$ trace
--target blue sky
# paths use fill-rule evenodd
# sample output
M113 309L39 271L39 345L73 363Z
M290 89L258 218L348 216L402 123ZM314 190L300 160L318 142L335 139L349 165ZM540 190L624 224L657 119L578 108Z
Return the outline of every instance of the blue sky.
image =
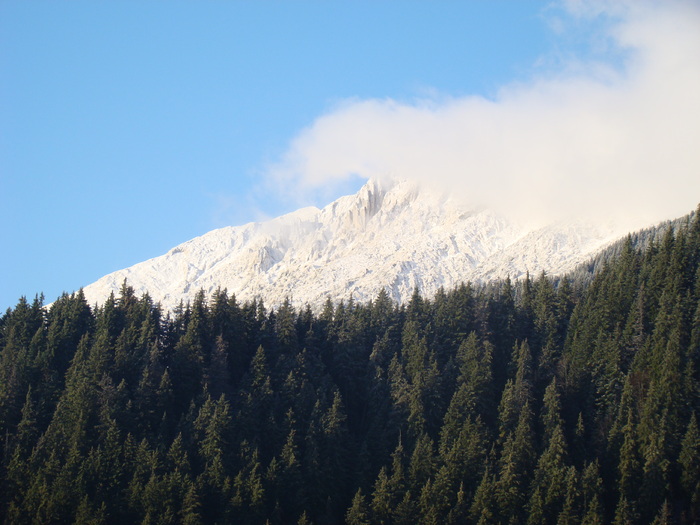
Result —
M606 43L605 33L597 31L616 15L578 17L547 2L522 1L470 2L385 1L381 2L48 2L6 0L0 3L0 228L3 250L0 260L0 308L12 307L20 296L44 292L48 301L94 281L105 274L162 254L177 244L221 226L240 224L287 212L303 204L323 205L341 194L356 190L368 174L352 174L321 181L300 176L276 188L303 187L305 192L275 191L275 172L299 168L290 160L314 156L294 146L298 137L315 146L320 125L369 101L394 107L425 108L435 111L475 96L484 101L502 101L504 87L528 85L571 71L605 84L606 76L575 65L597 63L614 72L625 62L624 52Z

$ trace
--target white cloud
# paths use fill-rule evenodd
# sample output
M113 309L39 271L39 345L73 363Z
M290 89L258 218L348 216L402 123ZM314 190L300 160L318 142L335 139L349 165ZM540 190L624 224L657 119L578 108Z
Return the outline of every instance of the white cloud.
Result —
M401 103L390 99L350 100L314 121L294 138L280 162L270 167L266 176L276 187L302 195L358 176L365 178L391 175L425 181L464 196L468 202L539 217L591 212L607 217L616 215L639 225L687 213L700 201L700 6L697 2L621 2L568 0L563 6L575 20L609 17L605 37L614 44L609 56L624 57L622 66L573 59L561 64L558 72L504 87L492 101L478 96Z

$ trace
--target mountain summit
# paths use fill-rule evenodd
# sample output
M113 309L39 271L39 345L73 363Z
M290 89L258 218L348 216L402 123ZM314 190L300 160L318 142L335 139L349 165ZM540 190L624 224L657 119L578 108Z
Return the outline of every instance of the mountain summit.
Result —
M626 232L613 227L569 222L534 227L521 224L488 210L470 209L448 195L426 189L411 181L370 180L354 195L342 197L323 208L304 208L268 221L218 229L179 245L163 255L110 274L83 289L89 303L101 303L112 292L118 293L125 278L138 294L147 292L167 310L189 300L202 288L208 295L218 288L226 289L242 301L260 297L267 306L275 306L288 297L294 305L320 306L326 299L364 301L375 298L382 288L398 302L406 301L416 287L428 297L442 287L449 288L466 281L479 282L509 276L516 279L528 272L556 274L568 271Z

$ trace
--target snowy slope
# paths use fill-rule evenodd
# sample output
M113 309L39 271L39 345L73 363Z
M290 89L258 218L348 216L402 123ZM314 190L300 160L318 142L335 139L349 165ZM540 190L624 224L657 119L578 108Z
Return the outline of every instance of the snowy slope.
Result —
M383 287L396 300L405 301L416 287L429 297L441 286L449 288L465 281L481 281L507 276L516 279L528 271L534 275L544 270L551 274L567 272L624 233L617 228L570 223L534 228L515 223L488 211L467 209L448 196L427 191L408 181L387 182L371 180L355 195L343 197L321 209L305 208L266 222L218 229L179 245L164 255L113 273L84 288L89 303L100 303L112 292L117 294L125 278L138 294L147 292L167 309L174 308L181 301L188 302L200 288L209 294L219 287L235 294L239 302L259 297L269 306L275 306L288 296L295 305L309 304L316 308L329 296L334 300L354 298L359 301L372 300Z

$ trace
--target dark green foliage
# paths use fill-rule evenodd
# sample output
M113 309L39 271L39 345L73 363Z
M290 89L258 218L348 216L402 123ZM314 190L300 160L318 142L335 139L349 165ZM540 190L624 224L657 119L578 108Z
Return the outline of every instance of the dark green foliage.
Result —
M695 413L693 413L687 430L683 438L679 457L680 471L680 484L686 500L690 502L689 516L696 520L700 519L700 434Z
M220 289L207 301L203 293L165 317L148 296L137 298L125 282L119 295L91 310L81 293L61 296L47 311L40 297L31 304L24 299L0 318L0 516L5 523L341 523L362 524L465 523L697 523L700 519L700 434L696 415L700 409L700 221L695 218L668 226L659 235L633 235L591 265L595 275L580 272L557 281L546 276L439 291L430 301L416 291L408 304L399 308L384 291L368 305L328 302L318 315L307 307L297 312L286 299L278 310L267 310L259 301L241 304Z
M345 516L345 522L349 525L370 525L368 507L364 496L361 489L359 489L353 498L352 503Z

